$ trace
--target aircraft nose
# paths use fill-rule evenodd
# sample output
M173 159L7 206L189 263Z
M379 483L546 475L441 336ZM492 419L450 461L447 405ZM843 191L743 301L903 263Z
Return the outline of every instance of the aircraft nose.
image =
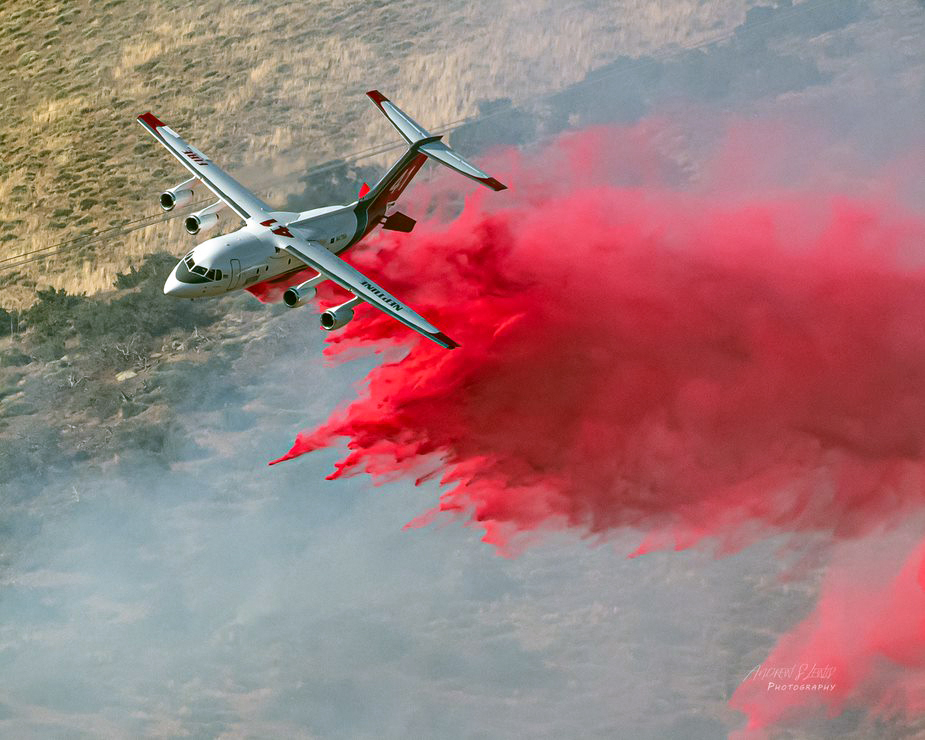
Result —
M171 295L176 296L180 294L183 284L176 278L176 267L175 267L165 282L163 291L165 295Z

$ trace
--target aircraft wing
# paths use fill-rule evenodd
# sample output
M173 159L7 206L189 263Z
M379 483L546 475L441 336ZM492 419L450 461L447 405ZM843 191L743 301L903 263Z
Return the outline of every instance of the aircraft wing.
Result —
M200 181L240 217L244 219L256 219L273 210L261 201L246 188L212 162L207 156L181 138L178 134L149 112L138 116L139 123L173 154L190 173Z
M323 245L297 237L287 238L278 236L275 245L321 273L362 300L382 311L403 324L443 347L447 349L454 349L459 345L417 313L394 297L357 270L326 249Z

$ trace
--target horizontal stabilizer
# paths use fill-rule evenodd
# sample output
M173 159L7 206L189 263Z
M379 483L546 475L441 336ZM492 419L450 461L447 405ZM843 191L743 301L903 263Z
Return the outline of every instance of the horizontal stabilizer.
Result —
M366 92L369 97L409 144L414 144L432 135L402 111L376 89Z
M366 93L408 143L415 149L447 167L496 191L505 190L506 186L477 167L439 140L441 136L433 136L376 89Z
M419 149L429 157L465 176L478 182L496 191L505 190L506 186L469 162L452 149L440 141L434 141L423 144Z

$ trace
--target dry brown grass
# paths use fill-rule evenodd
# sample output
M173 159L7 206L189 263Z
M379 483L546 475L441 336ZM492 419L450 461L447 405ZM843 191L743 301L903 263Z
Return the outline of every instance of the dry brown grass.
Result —
M157 213L156 193L184 177L179 167L133 120L138 113L151 109L247 183L275 181L260 193L271 202L283 201L298 174L312 165L395 137L363 97L364 90L378 86L428 126L473 115L480 101L509 96L517 103L582 79L588 71L622 54L639 55L672 45L688 46L740 22L751 0L683 0L607 2L539 0L374 0L369 2L268 0L248 6L205 0L43 2L6 0L0 13L0 99L4 102L0 128L0 259L48 246L128 218ZM109 288L115 275L146 254L163 248L181 254L191 242L176 220L28 265L17 271L0 271L0 305L21 306L31 302L34 288L49 285L91 294Z

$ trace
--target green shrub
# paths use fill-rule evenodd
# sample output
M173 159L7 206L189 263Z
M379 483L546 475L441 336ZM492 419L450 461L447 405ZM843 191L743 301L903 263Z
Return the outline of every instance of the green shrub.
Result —
M87 382L73 396L79 408L88 412L100 420L106 419L114 415L119 409L122 400L117 389L107 384Z
M20 476L25 476L31 483L38 484L47 477L48 460L63 460L65 456L59 444L59 431L44 425L37 425L25 435L19 435L8 437L0 447L0 484L11 482ZM12 486L7 489L7 495L24 487Z
M60 340L62 344L65 338L73 333L73 323L74 313L78 306L87 300L82 296L68 295L66 291L51 288L37 291L37 301L21 315L24 323L31 331L35 342L40 343L50 340Z
M153 280L162 281L176 262L177 258L165 252L159 252L147 256L139 268L132 266L129 272L117 275L113 286L120 289L127 289L134 288L146 281Z
M29 356L14 347L0 353L0 367L20 367L29 364L33 359Z
M58 358L65 353L64 344L67 339L76 335L81 345L96 354L96 362L111 367L128 367L160 345L163 337L175 332L190 332L195 327L207 327L219 317L214 305L202 302L179 301L163 294L162 284L175 262L175 257L162 252L150 256L138 267L116 277L114 286L125 292L110 300L69 295L63 290L50 289L37 291L37 301L21 315L20 324L28 329L28 351L32 357L46 361ZM10 313L0 308L0 336L10 333ZM119 350L131 343L131 357Z
M30 351L32 357L43 362L49 362L57 359L63 356L66 352L64 340L63 338L52 337L40 342L31 342Z
M74 324L82 342L100 343L105 341L124 342L136 336L144 345L150 344L151 340L177 330L189 331L195 327L210 325L218 316L209 305L177 300L163 294L162 284L177 258L162 252L150 256L138 267L117 276L114 284L118 289L134 291L117 297L108 302L96 300L83 302L75 311Z

